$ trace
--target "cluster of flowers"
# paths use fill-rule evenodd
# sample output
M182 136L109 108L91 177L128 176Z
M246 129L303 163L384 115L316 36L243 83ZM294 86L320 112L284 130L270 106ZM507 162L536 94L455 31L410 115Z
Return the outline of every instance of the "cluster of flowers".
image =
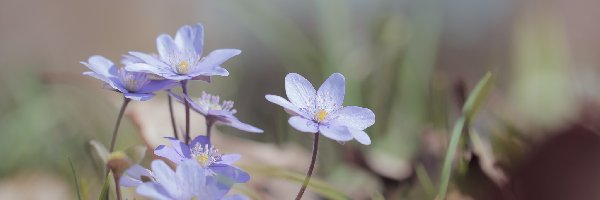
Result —
M211 144L210 129L215 124L224 124L247 132L262 133L261 129L242 122L234 116L233 101L221 102L218 96L214 96L203 92L201 97L195 101L188 95L188 81L199 80L210 83L212 76L228 76L229 72L221 66L224 62L242 52L237 49L222 49L216 50L203 57L203 25L197 24L193 26L183 26L177 32L174 38L164 33L157 37L157 54L133 52L123 56L121 68L102 56L92 56L83 64L91 70L83 74L103 81L107 88L123 94L124 99L111 142L110 153L114 150L115 139L123 112L131 100L142 101L149 100L159 91L166 91L171 97L186 106L186 128L184 132L185 137L180 140L176 131L173 118L174 137L165 138L170 142L170 146L160 145L154 150L154 154L171 162L176 166L174 170L161 159L152 161L150 170L136 164L119 173L116 198L120 198L119 187L135 187L138 194L153 199L247 199L239 195L226 196L234 183L246 183L250 179L250 175L232 164L241 158L236 154L222 154ZM312 161L304 184L298 196L298 200L304 191L312 173L316 157L319 134L340 142L346 142L355 139L366 146L372 142L364 130L374 124L375 116L369 109L352 106L344 107L345 80L343 75L336 73L330 76L317 91L310 82L298 74L290 73L285 78L285 88L289 101L280 96L266 95L266 100L281 106L293 116L289 119L290 125L302 132L314 133L315 136ZM206 118L207 131L205 135L190 139L189 112L190 108ZM172 91L173 87L181 87L182 95Z

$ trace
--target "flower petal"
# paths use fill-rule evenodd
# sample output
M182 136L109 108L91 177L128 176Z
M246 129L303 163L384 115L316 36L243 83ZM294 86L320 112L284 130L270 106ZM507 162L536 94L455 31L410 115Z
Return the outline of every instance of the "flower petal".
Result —
M348 128L349 132L351 133L355 140L356 140L360 143L364 145L370 145L371 143L370 137L368 135L365 131L352 128Z
M166 190L159 184L152 182L142 183L138 188L137 186L136 192L141 195L148 198L158 200L171 200L172 198Z
M202 55L203 41L204 33L203 28L201 24L197 24L192 28L191 26L187 25L181 27L176 34L175 38L175 42L179 48L183 52L194 52L198 55Z
M228 196L223 198L222 200L249 200L249 198L245 196L237 194L238 195L234 195Z
M157 67L164 68L169 68L169 66L167 64L160 60L159 56L157 55L148 54L140 52L129 52L129 54L137 58L150 65L153 65Z
M204 172L205 170L194 160L188 160L177 166L176 175L178 183L178 186L182 194L181 199L189 199L194 196L198 196L196 194L201 191L201 188L204 188L206 184L206 177Z
M160 160L154 160L151 164L152 171L157 182L161 184L161 185L170 196L178 196L178 188L175 173L164 161Z
M286 111L287 112L292 115L301 115L306 117L308 115L303 112L295 105L290 102L284 98L279 96L273 95L265 95L265 97L268 101L276 104L283 107Z
M162 35L158 36L156 40L158 53L162 60L167 60L171 58L174 55L179 53L179 50L172 37L166 34L160 34Z
M261 133L264 131L261 129L257 128L253 126L242 122L234 116L233 115L229 115L225 117L226 122L222 123L224 124L238 129L244 131L254 133Z
M207 136L200 135L200 136L195 137L190 143L190 145L192 148L196 146L198 143L203 147L208 144L209 147L213 145L211 143Z
M183 156L175 151L176 150L172 148L164 145L160 145L154 150L154 154L160 157L166 158L176 164L178 164L182 162L182 161L186 159L187 158Z
M185 97L176 94L170 91L167 91L169 94L171 96L177 101L180 103L185 104L185 102L186 101L187 101L192 109L193 110L204 116L208 115L208 110L199 105L193 101L193 100L186 96ZM183 100L185 99L185 101Z
M333 123L335 124L347 126L359 130L363 130L369 127L375 123L375 115L370 109L354 106L347 106L333 113L334 117Z
M299 131L303 132L316 133L318 130L318 124L315 123L311 120L298 116L292 116L288 121L289 124L293 127Z
M174 73L166 68L158 67L155 65L150 64L146 63L134 63L132 64L126 65L125 68L127 71L138 72L142 72L154 74L165 78L173 80L172 77L174 77L178 75Z
M328 112L330 112L342 107L345 93L345 79L343 75L339 73L334 73L324 82L317 92L317 105Z
M218 72L223 70L216 70L215 72L215 68L220 67L224 62L233 57L240 54L242 50L234 49L219 49L213 51L201 60L198 67L195 69L199 70L198 72L203 74L198 74L201 75L213 73L214 74L220 73ZM195 72L190 73L191 74Z
M121 86L119 81L114 77L106 77L99 74L95 72L89 71L88 72L84 72L83 75L91 76L92 77L102 81L105 82L108 87L104 89L109 89L115 90L122 93L125 92L127 92L127 90Z
M217 174L217 180L221 183L225 184L236 183L244 183L249 181L250 179L250 175L242 170L232 166L228 165L220 165L216 166L209 166L210 170L211 170Z
M96 55L89 57L87 64L86 62L80 62L83 64L91 70L98 74L103 76L106 77L116 76L117 72L117 69L114 63L108 59L102 56Z
M178 85L180 83L169 80L154 80L156 81L151 81L145 85L136 92L141 93L151 93L165 89L169 89Z
M319 128L320 133L329 138L337 141L344 142L352 140L353 138L352 134L349 131L347 127L343 126L336 126L334 125L328 126L321 125Z
M137 164L135 164L127 169L124 173L125 173L125 176L121 176L120 180L119 181L121 186L126 187L135 187L143 183L141 179L143 175L144 176L152 178L152 176L148 170L141 166Z
M138 101L145 101L150 99L156 95L149 93L123 93L123 95L127 98Z
M241 155L237 154L225 154L221 156L221 161L219 162L220 164L231 165L237 161L241 158Z
M300 75L295 73L289 73L285 78L285 88L287 96L290 102L297 106L299 108L310 108L314 107L316 92L314 88L310 82L306 79Z

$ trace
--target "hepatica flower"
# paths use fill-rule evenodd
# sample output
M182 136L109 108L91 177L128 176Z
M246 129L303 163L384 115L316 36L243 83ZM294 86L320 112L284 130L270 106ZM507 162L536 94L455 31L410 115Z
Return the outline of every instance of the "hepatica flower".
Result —
M227 60L241 53L239 49L219 49L212 52L205 57L202 56L203 50L203 38L204 36L202 24L197 24L192 27L187 25L180 28L177 32L174 39L170 35L164 34L157 37L157 44L158 56L137 52L130 52L130 54L145 62L127 66L127 70L145 72L155 74L164 78L178 81L191 80L201 80L210 81L209 77L214 75L223 76L228 76L229 72L221 66Z
M370 109L354 106L342 106L345 93L345 79L343 75L338 73L334 73L324 82L317 92L310 82L299 74L291 73L285 77L285 89L289 101L280 96L272 95L266 95L266 99L271 102L281 106L289 113L293 115L288 121L291 126L302 132L316 133L319 132L323 135L331 139L342 142L349 141L355 139L362 144L368 145L372 142L364 130L374 124L375 120L375 115Z
M183 103L186 101L190 104L192 109L205 117L208 123L208 124L217 123L223 124L229 126L236 128L240 130L255 133L262 133L262 130L253 126L242 122L236 117L234 115L237 111L233 107L235 102L231 101L225 101L221 102L219 96L209 94L205 92L202 92L202 96L195 101L187 96L183 96L183 97L171 92L168 93L181 103Z
M131 72L123 68L119 68L111 61L101 56L93 56L88 59L88 62L80 62L91 70L82 74L93 77L102 81L112 90L122 93L127 98L140 101L144 101L153 97L155 92L164 89L170 88L176 85L176 83L170 80L153 80L149 79L148 74L140 72Z
M151 165L153 180L144 182L137 187L136 192L141 195L152 199L163 200L189 200L193 199L202 200L215 200L226 199L230 200L239 199L247 199L238 195L229 197L225 197L232 185L219 184L214 177L207 175L201 165L197 162L190 160L185 161L180 163L174 172L163 160L154 160Z
M241 157L237 154L221 154L210 142L206 136L198 136L191 141L189 145L174 138L167 138L171 142L171 146L160 145L155 149L154 153L159 156L168 159L176 164L180 164L189 160L192 160L196 162L205 170L207 175L222 177L223 181L228 182L242 183L247 182L250 178L249 174L232 165Z

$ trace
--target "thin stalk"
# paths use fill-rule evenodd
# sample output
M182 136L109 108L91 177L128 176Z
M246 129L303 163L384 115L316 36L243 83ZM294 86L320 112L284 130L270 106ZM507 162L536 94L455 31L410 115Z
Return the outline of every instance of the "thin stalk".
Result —
M214 124L214 120L207 118L206 120L205 118L206 124L206 135L209 141L211 141L211 135L212 131L211 131Z
M185 143L188 144L189 144L190 140L190 114L189 103L186 99L185 101L184 99L186 124L185 135ZM184 80L181 82L182 87L182 91L184 95L184 98L188 97L187 82L188 81Z
M317 157L318 147L319 137L320 133L318 132L317 132L314 137L312 155L312 157L310 165L305 179L302 186L295 199L298 200L299 200L302 198L303 194L306 189L308 185L313 172Z
M171 123L173 131L174 137L179 140L179 139L176 126L175 118L173 110L172 98L171 95L167 94L168 98L168 104L170 116Z
M114 170L113 171L113 177L115 181L115 188L117 200L121 200L121 191L119 181L118 181L120 177L116 174Z
M130 99L126 98L124 98L124 100L120 109L118 117L114 128L111 141L110 146L109 152L111 153L114 151L114 147L115 145L118 132L123 115L126 108L130 101Z

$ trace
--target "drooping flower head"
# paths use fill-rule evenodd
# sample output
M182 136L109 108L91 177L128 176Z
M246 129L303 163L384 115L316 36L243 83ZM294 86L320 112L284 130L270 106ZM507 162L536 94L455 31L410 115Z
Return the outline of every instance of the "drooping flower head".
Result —
M181 103L185 103L186 100L193 110L202 115L211 123L217 123L222 124L236 128L240 130L255 133L262 133L262 130L251 125L241 122L238 118L234 116L237 112L234 108L234 101L221 101L219 96L209 94L205 92L202 92L202 96L195 101L187 96L183 96L183 97L171 92L168 93Z
M164 89L170 88L176 85L176 83L170 80L152 80L148 78L148 74L140 72L131 72L123 68L119 68L111 61L101 56L95 56L89 57L88 62L80 62L91 70L82 74L96 78L104 82L112 90L122 93L127 98L140 101L144 101L153 97L155 92Z
M180 28L177 32L174 39L170 35L164 34L157 37L157 44L158 56L137 52L130 52L130 54L145 62L127 66L127 70L151 73L167 79L179 81L186 80L201 80L210 81L210 76L218 75L219 76L228 76L228 71L220 66L227 60L241 53L239 49L219 49L212 52L205 57L202 56L203 42L204 33L202 24L197 24L193 26L186 25Z
M207 175L222 177L219 179L226 182L243 183L248 181L250 177L247 173L234 166L233 163L240 159L241 156L237 154L221 154L210 142L206 136L198 136L191 141L189 145L174 138L166 137L171 142L171 146L162 145L158 146L154 151L156 155L167 159L177 164L181 163L188 160L192 160L198 163L205 170Z
M327 137L337 141L344 142L355 139L362 144L368 145L372 142L364 130L374 124L375 120L375 115L370 109L354 106L342 106L345 93L345 79L343 75L338 73L334 73L324 82L317 92L310 82L299 74L291 73L285 77L285 89L289 101L282 97L274 95L266 95L266 99L271 102L281 106L289 113L293 115L288 121L291 126L300 131L304 132L315 133L319 132Z
M138 185L136 192L141 195L151 199L164 200L189 200L193 199L212 200L217 200L226 199L230 200L237 199L246 199L245 197L237 195L225 197L231 188L231 185L223 184L219 183L213 176L207 176L204 169L196 162L189 160L180 163L174 172L163 160L154 160L151 165L153 179L142 183Z

